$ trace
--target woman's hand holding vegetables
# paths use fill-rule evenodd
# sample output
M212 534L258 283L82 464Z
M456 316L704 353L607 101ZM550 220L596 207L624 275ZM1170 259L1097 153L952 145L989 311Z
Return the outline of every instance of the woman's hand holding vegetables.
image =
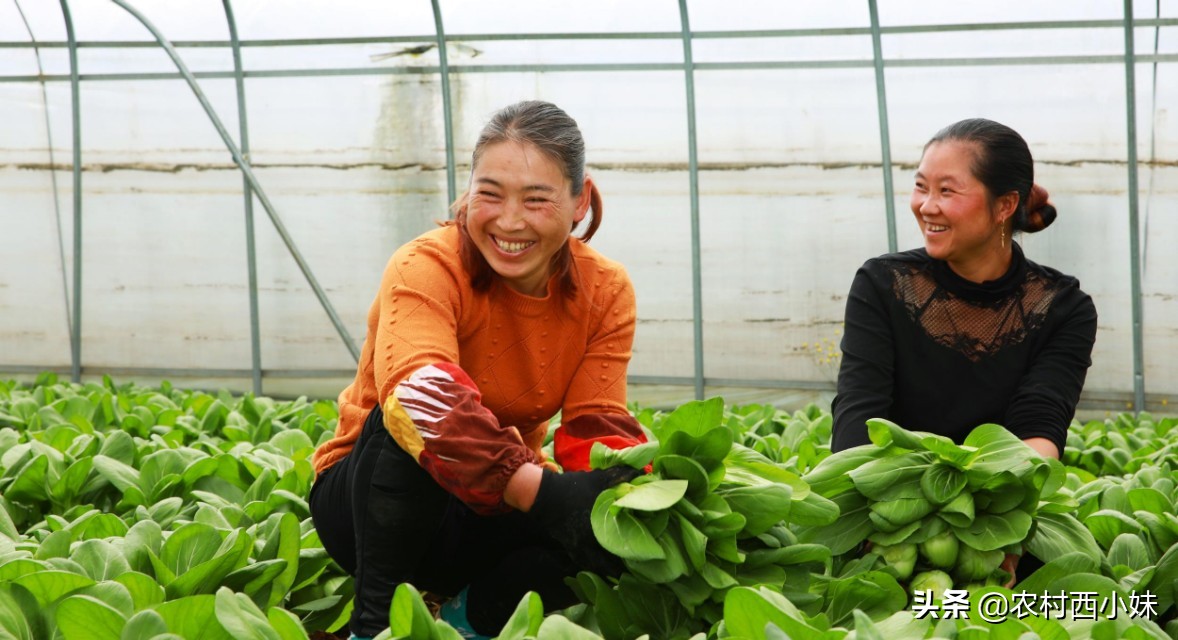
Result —
M569 554L577 567L605 576L618 576L623 569L621 561L615 556L602 548L595 537L590 521L590 515L598 495L607 488L633 479L642 473L630 467L614 467L608 469L574 472L556 473L548 469L543 470L543 476L529 513Z

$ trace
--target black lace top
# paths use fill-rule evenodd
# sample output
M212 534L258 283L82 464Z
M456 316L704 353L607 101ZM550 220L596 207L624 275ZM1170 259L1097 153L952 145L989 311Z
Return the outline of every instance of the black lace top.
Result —
M864 420L885 417L908 429L938 433L960 442L976 425L991 422L1002 424L1021 438L1046 437L1062 448L1091 359L1097 320L1095 307L1074 278L1028 261L1015 243L1011 267L1000 279L977 284L957 276L945 262L930 258L923 248L868 260L856 274L847 301L838 392L832 406L834 414L833 450L869 443Z

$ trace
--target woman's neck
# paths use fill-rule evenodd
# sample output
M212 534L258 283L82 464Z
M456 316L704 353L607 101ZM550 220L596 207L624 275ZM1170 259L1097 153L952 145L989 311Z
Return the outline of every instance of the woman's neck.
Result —
M1006 274L1011 265L1013 257L1013 249L1008 245L965 260L947 261L949 268L958 276L964 279L978 284L999 279Z

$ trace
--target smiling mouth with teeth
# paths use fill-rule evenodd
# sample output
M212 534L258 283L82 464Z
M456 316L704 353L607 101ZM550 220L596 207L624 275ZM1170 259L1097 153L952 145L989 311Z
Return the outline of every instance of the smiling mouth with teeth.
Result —
M534 244L532 241L521 241L513 242L507 241L497 238L494 239L497 246L503 251L509 253L520 253Z
M948 229L948 227L939 225L927 224L926 227L927 231L936 232L944 231Z

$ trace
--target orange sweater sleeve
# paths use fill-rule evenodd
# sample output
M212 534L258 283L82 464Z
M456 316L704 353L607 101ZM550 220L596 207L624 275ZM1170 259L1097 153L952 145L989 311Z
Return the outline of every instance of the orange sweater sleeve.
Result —
M599 292L591 306L591 319L595 326L589 337L585 353L572 379L563 403L561 427L554 433L554 454L558 463L566 470L587 470L589 466L589 453L595 441L616 449L632 446L646 441L645 435L626 407L627 369L631 356L636 324L636 304L633 286L625 270L616 265L611 278L594 285Z
M503 425L482 403L481 392L459 364L458 336L464 300L473 297L468 278L453 247L420 241L406 246L395 255L382 283L380 320L375 333L374 375L387 431L441 486L481 514L508 510L501 497L507 482L521 464L538 461L540 456L525 445L516 428Z

